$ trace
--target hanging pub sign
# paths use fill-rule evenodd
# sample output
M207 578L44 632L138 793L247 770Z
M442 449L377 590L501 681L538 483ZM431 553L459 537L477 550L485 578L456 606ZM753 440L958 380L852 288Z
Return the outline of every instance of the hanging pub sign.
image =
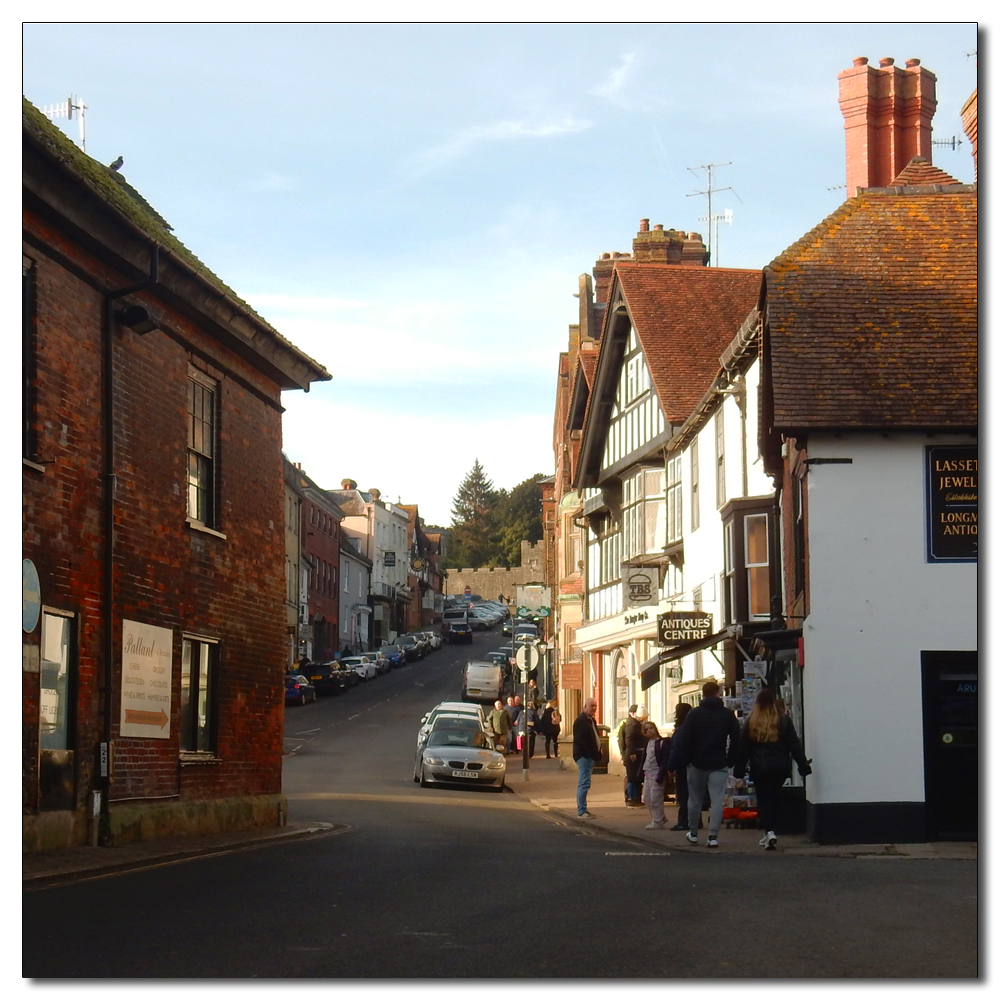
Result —
M622 574L625 603L625 607L633 607L657 604L659 599L658 590L658 570L654 567L623 567Z
M926 447L927 515L928 562L977 561L978 552L978 448L974 445L961 446L930 446Z
M662 647L675 646L689 641L707 638L712 632L712 614L693 610L692 612L667 612L657 616L658 638L658 645Z

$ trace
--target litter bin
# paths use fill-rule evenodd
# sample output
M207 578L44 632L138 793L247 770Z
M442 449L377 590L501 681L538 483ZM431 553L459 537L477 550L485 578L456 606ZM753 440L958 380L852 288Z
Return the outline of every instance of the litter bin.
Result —
M607 725L597 725L600 739L600 746L601 758L594 764L593 773L608 773L609 757L609 747L610 729Z

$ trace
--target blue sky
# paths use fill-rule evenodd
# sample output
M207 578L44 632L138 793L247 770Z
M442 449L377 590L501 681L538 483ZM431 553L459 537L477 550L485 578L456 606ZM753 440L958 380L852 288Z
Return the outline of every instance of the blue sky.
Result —
M938 77L935 139L962 138L959 150L936 149L934 162L961 180L973 181L971 152L958 113L977 81L977 27L967 24L733 24L605 23L435 24L27 23L23 37L23 93L39 107L78 93L87 104L87 152L106 163L124 156L123 174L173 226L178 238L290 339L332 371L334 381L285 396L285 452L321 484L334 489L345 476L419 507L428 523L449 523L452 495L477 457L498 486L511 487L536 472L552 472L551 437L557 358L576 314L577 279L602 252L629 250L640 219L706 234L704 176L687 168L718 163L715 210L734 210L715 247L721 266L759 269L839 205L845 180L843 126L837 102L837 74L859 56L917 58ZM59 123L76 140L76 123Z

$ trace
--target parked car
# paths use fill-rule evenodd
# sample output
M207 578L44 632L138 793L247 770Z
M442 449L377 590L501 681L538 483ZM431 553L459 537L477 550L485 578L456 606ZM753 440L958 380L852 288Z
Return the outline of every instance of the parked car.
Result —
M469 622L475 627L482 629L489 629L495 627L501 620L499 615L480 606L470 607L469 616Z
M442 702L421 718L421 725L417 735L417 744L419 745L426 740L427 735L432 729L439 718L450 716L474 719L485 729L486 716L481 705L462 702Z
M467 624L469 620L469 612L467 606L463 606L446 609L442 614L442 626L458 622Z
M311 682L319 694L338 694L345 690L350 684L350 672L341 669L336 660L322 663L308 663L305 669L305 675Z
M365 681L373 679L377 676L378 672L375 662L371 659L363 655L342 658L340 661L341 666L353 670L360 680Z
M469 661L466 666L463 677L462 692L462 699L477 702L487 702L491 703L501 697L503 689L504 673L501 665L488 661Z
M397 645L393 644L388 644L383 646L379 650L379 654L383 656L388 662L391 668L405 665L407 662L405 651Z
M317 696L315 687L306 677L300 674L286 673L285 678L285 704L299 704L304 705L308 702L314 702Z
M403 649L406 655L407 660L411 662L422 658L424 654L424 647L419 643L415 637L409 635L397 636L396 645Z
M413 777L423 788L435 784L484 787L501 793L505 784L506 762L504 755L496 751L491 740L482 729L442 727L431 731L424 746L417 751Z
M444 637L450 644L461 642L471 643L473 640L473 634L471 626L466 623L460 623L456 622L451 624L448 631Z
M370 660L375 664L376 670L379 675L388 672L391 666L387 658L379 651L370 650L360 655L362 655Z
M425 637L430 644L432 652L434 650L440 649L443 644L443 641L440 635L436 632L428 630L424 630L419 633L421 636Z

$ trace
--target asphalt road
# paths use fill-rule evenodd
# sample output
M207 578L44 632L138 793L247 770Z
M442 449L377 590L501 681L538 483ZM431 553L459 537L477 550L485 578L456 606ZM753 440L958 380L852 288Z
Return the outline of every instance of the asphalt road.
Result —
M555 819L511 793L419 788L412 780L415 736L421 714L441 700L457 699L468 646L448 647L346 693L287 711L285 785L292 819L346 823L348 831L26 892L24 899L23 974L27 977L251 977L376 979L441 977L510 978L952 978L977 976L977 869L970 861L814 858L670 852ZM472 656L502 644L497 632L476 635Z

